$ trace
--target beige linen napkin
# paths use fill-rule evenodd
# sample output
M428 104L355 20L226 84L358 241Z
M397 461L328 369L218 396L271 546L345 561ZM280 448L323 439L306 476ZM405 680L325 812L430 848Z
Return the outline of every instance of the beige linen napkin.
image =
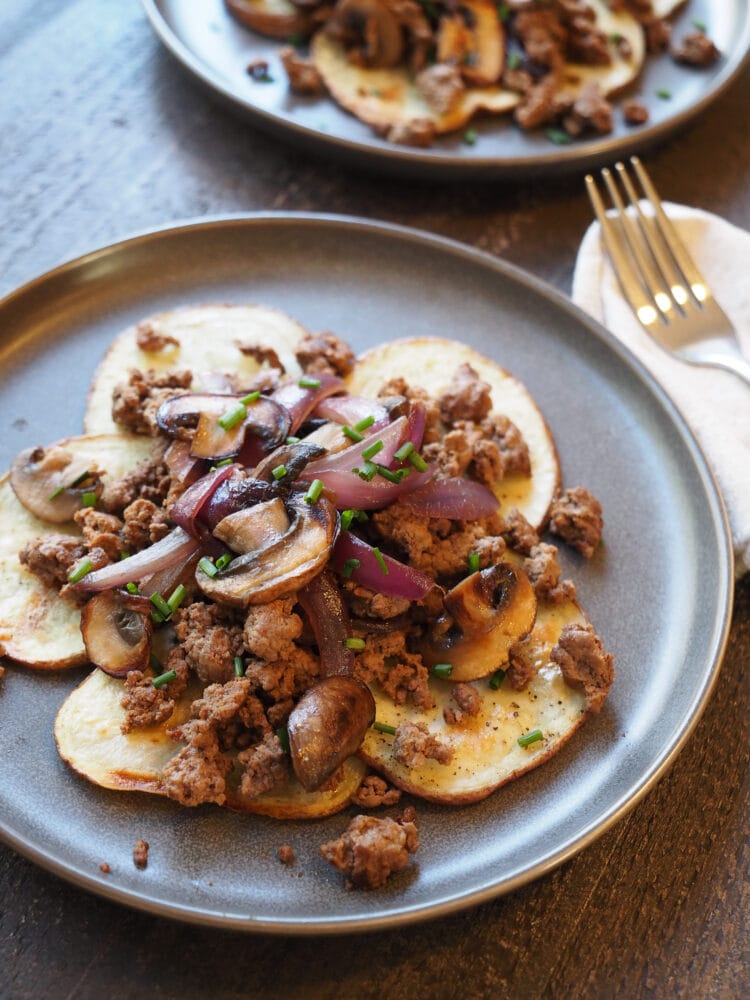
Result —
M728 511L735 553L737 577L750 570L750 387L735 374L712 368L698 367L678 361L656 345L635 318L622 293L601 245L599 222L594 222L588 229L579 248L573 280L572 300L606 327L634 352L670 395L692 429L712 467ZM750 234L707 212L665 202L666 209L720 304L734 323L745 355L750 359Z

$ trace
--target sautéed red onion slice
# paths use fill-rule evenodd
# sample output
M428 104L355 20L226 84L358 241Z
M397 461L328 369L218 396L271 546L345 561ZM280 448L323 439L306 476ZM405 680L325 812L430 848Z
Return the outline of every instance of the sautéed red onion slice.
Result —
M291 418L291 427L289 433L293 434L305 421L321 401L333 394L344 391L344 383L339 377L330 374L322 373L309 378L318 385L300 385L305 379L289 382L281 386L272 393L270 398L282 406L288 411Z
M178 526L162 539L151 546L127 558L88 573L79 581L73 585L75 590L95 592L125 586L131 582L137 582L186 561L200 549L201 543L182 528Z
M187 488L174 504L171 511L170 516L174 523L195 537L199 537L199 531L196 525L196 521L202 510L219 486L232 475L238 466L234 463L216 468Z
M323 677L338 675L351 675L354 667L354 652L346 646L346 640L351 634L348 613L337 582L330 571L324 570L299 591L297 597L310 622L319 650Z
M409 493L406 502L411 510L428 517L445 518L470 521L490 516L496 512L499 506L499 501L493 492L486 486L474 480L451 477L442 479L434 479Z
M385 554L376 553L375 549L366 542L350 532L346 531L341 533L333 549L330 564L336 570L361 585L388 596L404 598L410 600L422 600L435 585L433 580L425 574ZM359 564L355 566L349 560L355 560Z

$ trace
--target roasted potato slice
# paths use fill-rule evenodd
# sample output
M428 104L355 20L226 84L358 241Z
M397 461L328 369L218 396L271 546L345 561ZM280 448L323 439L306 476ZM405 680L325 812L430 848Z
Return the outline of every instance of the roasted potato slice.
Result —
M347 389L354 394L375 397L384 383L397 372L412 386L420 386L434 396L439 396L447 387L456 369L463 363L469 363L492 388L493 411L507 416L520 430L530 450L532 477L517 475L507 476L493 487L500 502L501 514L517 507L532 525L539 528L546 520L549 507L560 486L560 468L554 440L543 416L536 403L521 382L494 362L466 345L444 339L420 337L406 340L397 340L371 350L360 357L354 370L347 378Z
M121 704L123 681L96 670L71 692L57 714L54 731L58 751L63 761L82 777L103 788L125 791L138 791L164 796L163 769L182 747L167 735L167 730L182 723L189 717L192 699L199 696L199 691L190 688L180 699L171 718L160 725L132 731L126 735L119 729L125 716ZM261 814L281 819L313 819L329 815L347 807L366 770L364 762L352 757L344 765L343 778L334 789L307 793L294 778L283 789L273 790L253 799L243 797L229 784L226 806L236 811Z
M0 478L0 520L4 527L0 535L0 642L7 656L27 666L41 670L56 670L83 664L86 659L80 628L80 610L73 602L61 598L55 590L43 584L19 562L18 553L24 544L44 534L60 534L78 537L80 533L75 523L51 524L34 516L19 501L10 484L9 475ZM57 443L88 464L107 471L107 478L118 479L140 461L151 455L154 443L151 439L123 433L72 438Z
M452 759L446 764L429 758L415 768L408 768L393 755L393 735L369 729L359 754L366 762L400 788L433 802L455 805L479 801L501 786L549 759L572 735L587 715L586 698L582 691L566 684L558 667L549 662L549 654L565 624L588 622L584 613L574 601L566 601L558 604L540 603L535 626L527 642L534 645L537 674L523 691L515 691L505 682L495 691L485 680L473 682L483 699L481 711L476 716L467 716L459 723L447 724L442 711L452 705L452 680L431 679L430 685L437 705L431 710L396 704L373 685L377 722L394 727L405 721L426 723L429 732L452 751ZM518 744L519 737L540 729L544 737L525 747Z
M304 327L282 312L260 305L212 304L178 308L152 316L125 330L113 341L93 376L84 422L85 433L108 433L118 429L111 416L113 389L131 368L161 372L189 369L193 372L195 390L202 389L201 376L207 373L225 373L252 378L262 366L254 356L241 352L240 345L254 345L260 348L272 348L288 374L297 375L301 371L294 354L295 345L308 333ZM153 330L153 344L164 344L157 350L143 350L138 345L138 331Z

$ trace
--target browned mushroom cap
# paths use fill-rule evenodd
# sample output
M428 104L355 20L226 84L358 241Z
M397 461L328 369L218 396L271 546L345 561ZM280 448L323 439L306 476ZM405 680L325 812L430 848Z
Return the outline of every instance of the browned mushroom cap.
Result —
M332 33L339 37L348 50L356 54L357 61L370 68L389 68L397 65L401 60L404 48L403 32L397 18L382 0L338 0L332 16Z
M232 550L242 553L215 576L208 576L199 564L196 574L196 581L203 592L212 599L238 607L267 602L301 588L320 571L327 561L337 533L337 520L334 506L323 495L314 503L307 503L301 494L293 494L284 501L289 527L279 536L273 528L266 532L269 542L260 548L243 552L242 548L251 536L259 537L262 533L258 524L248 527L251 516L226 524L234 515L230 515L217 525L215 532ZM267 506L265 511L275 524L279 524L277 507Z
M369 689L362 682L347 676L336 675L324 679L306 691L290 715L287 723L292 763L296 776L305 789L312 791L320 787L346 759L358 750L366 732L375 720L375 702Z
M281 405L264 396L246 405L241 401L246 397L206 393L189 393L171 397L161 404L157 411L156 420L160 428L169 434L175 434L180 427L197 426L189 452L195 457L218 461L239 454L248 433L261 439L265 451L269 451L284 441L289 433L291 421L288 411Z
M20 503L38 518L53 523L63 523L72 519L74 513L81 507L83 493L90 492L99 497L103 488L97 473L91 471L84 458L76 456L61 446L53 446L46 449L40 447L23 450L15 459L10 470L10 484Z
M147 613L132 606L129 596L114 590L98 593L87 602L81 614L81 629L87 656L92 663L111 676L120 677L135 669L143 670L148 666L151 648L152 627L150 618Z
M523 570L504 561L494 566L472 574L447 593L444 600L445 613L434 626L421 648L422 657L427 664L446 663L451 664L450 680L467 681L489 675L505 663L511 646L532 629L536 615L536 597L531 583Z
M504 28L497 14L497 5L486 0L464 0L456 10L441 17L438 29L436 58L439 63L449 63L458 66L464 79L469 83L479 86L489 85L498 81L504 68L505 54Z

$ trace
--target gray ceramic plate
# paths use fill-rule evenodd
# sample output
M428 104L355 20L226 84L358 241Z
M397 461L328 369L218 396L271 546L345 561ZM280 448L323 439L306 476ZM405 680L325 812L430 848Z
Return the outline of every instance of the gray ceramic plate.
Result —
M9 666L0 689L0 830L10 846L80 886L142 909L209 925L290 933L337 932L415 921L486 900L548 872L592 841L638 800L664 771L688 737L713 686L728 626L732 591L731 557L722 508L701 455L674 408L618 344L559 295L526 274L453 242L396 227L334 217L273 215L212 220L145 234L91 254L43 276L0 302L1 465L24 447L78 432L88 380L111 338L126 325L164 307L210 301L256 302L282 307L310 328L336 330L360 350L397 335L433 335L462 338L515 372L533 392L556 434L566 485L585 484L603 501L607 541L590 564L565 553L566 571L578 581L580 598L616 659L617 680L603 714L589 721L557 758L478 805L454 810L418 804L422 845L411 868L378 893L345 892L340 875L318 856L318 845L346 827L345 814L310 824L242 817L209 806L190 811L162 799L104 791L76 777L57 758L51 730L57 707L86 671L41 676ZM140 836L152 845L148 869L135 870L131 850ZM293 846L299 864L282 867L274 852L285 841ZM111 875L99 872L100 861L111 864Z
M438 140L431 149L421 150L387 143L328 99L294 97L287 88L285 74L277 55L280 44L249 31L231 18L220 0L142 0L151 24L163 43L193 77L209 87L216 97L258 125L317 153L331 155L348 162L383 171L436 177L487 176L525 176L589 169L659 142L707 108L739 73L750 50L750 9L744 0L690 0L675 22L676 39L692 29L692 20L702 21L725 56L711 69L699 70L678 66L666 55L650 57L642 76L630 90L650 108L650 124L635 129L624 124L618 111L615 130L610 136L583 140L564 147L555 145L542 134L523 133L505 116L471 122L478 141L467 146L461 132ZM246 72L249 62L264 58L269 65L272 82L253 82ZM656 95L667 91L668 100Z

